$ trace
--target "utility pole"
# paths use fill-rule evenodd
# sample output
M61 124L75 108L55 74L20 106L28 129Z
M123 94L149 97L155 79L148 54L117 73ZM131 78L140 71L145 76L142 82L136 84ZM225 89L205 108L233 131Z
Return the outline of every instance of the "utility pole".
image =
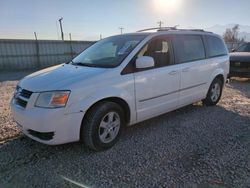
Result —
M69 38L71 42L72 40L71 33L69 33Z
M37 34L38 33L34 32L35 40L36 49L36 53L37 67L40 68L41 68L40 56L40 52L39 45L37 38Z
M59 30L57 21L56 20L56 24L57 34L57 38L59 41L60 37Z
M64 36L63 32L62 23L63 18L62 16L59 20L60 24L61 34L62 40L64 40Z
M165 24L161 21L160 21L156 23L160 24L159 25L160 30L162 28L162 24Z
M37 40L37 34L38 33L34 32L35 39Z
M72 59L74 56L74 54L72 44L72 40L71 33L69 33L70 47L70 54Z
M124 28L123 27L119 27L119 28L121 32L122 35L123 33Z
M100 34L100 40L102 40L102 34Z

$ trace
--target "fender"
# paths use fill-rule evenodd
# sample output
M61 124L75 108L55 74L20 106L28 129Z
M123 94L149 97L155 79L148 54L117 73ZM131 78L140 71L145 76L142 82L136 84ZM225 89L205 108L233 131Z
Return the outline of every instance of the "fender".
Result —
M129 124L132 124L136 122L136 111L134 95L134 91L128 91L120 88L114 87L104 87L106 88L101 88L95 91L86 97L85 97L78 101L70 105L68 110L72 113L80 112L84 112L84 113L93 105L99 101L103 100L104 99L114 97L119 98L123 100L128 104L130 111L130 119Z
M216 69L215 69L211 75L207 84L207 92L205 93L208 93L208 91L210 87L210 86L215 78L215 77L219 75L223 75L224 81L223 85L224 87L227 80L226 76L227 77L225 74L225 72L222 68L218 68Z
M212 82L215 78L215 77L219 75L223 75L224 79L224 84L225 84L227 77L226 79L225 71L221 68L216 68L218 69L214 70L209 79L209 83L208 81L209 86L209 88Z

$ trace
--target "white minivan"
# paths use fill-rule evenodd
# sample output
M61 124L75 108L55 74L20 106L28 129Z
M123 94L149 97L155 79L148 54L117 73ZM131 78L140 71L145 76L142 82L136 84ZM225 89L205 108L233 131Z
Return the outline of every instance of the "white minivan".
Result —
M172 28L163 28L153 32L139 32L109 37L99 41L85 50L70 62L45 69L27 76L18 83L11 104L14 119L24 134L37 141L52 145L60 144L82 140L87 147L96 150L102 150L112 147L118 140L124 127L131 125L193 103L202 100L205 105L216 105L220 99L229 71L229 57L227 49L221 37L212 33L199 30L183 30Z

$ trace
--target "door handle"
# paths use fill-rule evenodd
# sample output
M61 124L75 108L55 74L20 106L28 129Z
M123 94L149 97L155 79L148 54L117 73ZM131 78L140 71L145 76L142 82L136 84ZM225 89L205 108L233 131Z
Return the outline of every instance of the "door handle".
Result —
M173 71L169 72L169 75L173 75L177 74L177 71Z
M182 68L182 72L188 72L190 68L188 67L183 69Z

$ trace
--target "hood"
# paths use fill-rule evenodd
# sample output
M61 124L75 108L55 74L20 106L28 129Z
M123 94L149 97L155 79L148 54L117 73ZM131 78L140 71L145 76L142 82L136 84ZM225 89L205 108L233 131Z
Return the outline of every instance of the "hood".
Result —
M250 62L250 52L232 52L234 53L230 53L230 61L237 61Z
M40 71L31 74L27 76L20 81L18 85L23 88L29 90L33 92L37 92L53 90L62 89L67 89L66 87L73 83L87 79L94 76L99 75L107 70L108 69L102 68L89 67L70 65L72 64L62 64L64 65L59 65L44 69Z

